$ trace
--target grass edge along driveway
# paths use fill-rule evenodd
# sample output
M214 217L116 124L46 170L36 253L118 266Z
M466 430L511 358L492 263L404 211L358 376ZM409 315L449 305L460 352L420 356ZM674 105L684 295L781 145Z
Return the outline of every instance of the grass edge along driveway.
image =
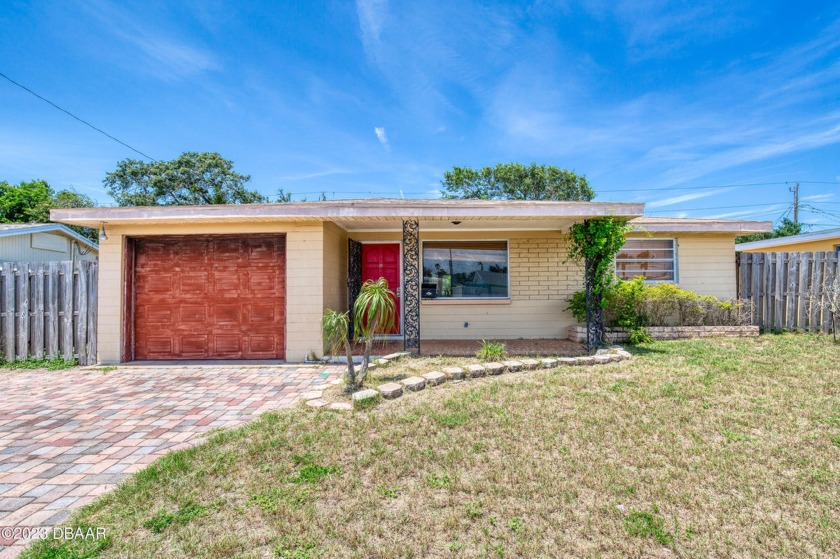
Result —
M288 557L551 557L559 555L582 557L795 557L840 555L840 394L839 347L824 336L787 334L748 339L715 339L657 342L637 349L633 361L596 367L564 367L442 386L383 405L367 413L342 414L298 408L268 415L243 428L220 432L199 447L171 453L72 517L70 527L105 527L105 540L37 542L23 557Z

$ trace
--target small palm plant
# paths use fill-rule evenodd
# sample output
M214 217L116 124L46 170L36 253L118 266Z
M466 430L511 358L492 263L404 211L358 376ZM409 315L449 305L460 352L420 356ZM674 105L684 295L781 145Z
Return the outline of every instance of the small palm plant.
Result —
M343 350L346 354L348 362L348 373L346 379L347 385L352 389L356 389L356 378L355 369L353 361L351 340L349 338L349 325L348 312L342 313L329 309L324 312L321 325L323 338L325 347L329 354L334 355Z
M387 332L393 325L396 312L396 294L389 289L387 280L381 277L377 280L368 280L364 282L353 307L354 323L354 331L358 339L364 342L364 354L359 374L357 380L357 385L361 386L367 373L369 360L375 335Z

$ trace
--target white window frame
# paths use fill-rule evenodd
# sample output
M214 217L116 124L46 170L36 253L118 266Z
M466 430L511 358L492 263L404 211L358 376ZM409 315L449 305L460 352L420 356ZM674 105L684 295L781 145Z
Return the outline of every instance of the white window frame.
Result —
M673 258L671 259L673 263L673 274L674 278L671 280L653 280L645 279L643 283L679 283L679 269L678 246L678 239L675 237L645 237L643 238L635 237L625 239L629 241L671 241L673 248ZM657 260L653 259L620 259L616 256L613 261L616 278L618 275L618 270L617 266L619 262L664 262L668 260L662 259ZM622 280L625 281L632 281L630 280Z
M511 299L511 269L509 239L470 239L458 238L448 239L425 239L421 241L420 252L420 267L419 271L421 287L423 282L424 251L425 247L425 243L450 242L480 243L484 242L488 243L499 242L505 243L506 261L508 270L507 275L507 296L487 297L446 297L438 296L434 301L506 301Z

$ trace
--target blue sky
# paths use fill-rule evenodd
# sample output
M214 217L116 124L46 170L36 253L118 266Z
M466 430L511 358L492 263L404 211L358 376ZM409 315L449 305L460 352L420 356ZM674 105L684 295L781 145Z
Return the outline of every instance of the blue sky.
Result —
M552 164L586 174L601 200L643 201L652 215L777 219L791 206L790 182L801 181L802 221L821 227L840 226L840 5L829 2L718 2L618 1L513 3L362 0L355 2L107 2L4 2L0 3L0 71L156 159L170 159L185 151L218 151L251 177L251 187L270 195L282 187L297 199L325 193L329 199L374 196L435 197L443 172L453 166L480 166L512 161ZM0 79L0 180L43 178L58 188L73 187L108 203L100 181L121 159L139 156Z

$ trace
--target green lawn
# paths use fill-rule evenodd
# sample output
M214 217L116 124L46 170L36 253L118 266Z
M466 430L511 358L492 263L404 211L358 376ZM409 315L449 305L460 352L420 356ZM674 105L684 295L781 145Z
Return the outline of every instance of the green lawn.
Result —
M304 407L268 415L250 426L217 434L201 447L170 454L76 515L70 525L105 527L110 539L99 544L39 542L24 557L361 557L840 557L840 347L825 337L787 334L754 338L660 342L636 349L632 362L512 374L432 388L382 405L368 413L315 412ZM398 374L399 362L388 373Z

